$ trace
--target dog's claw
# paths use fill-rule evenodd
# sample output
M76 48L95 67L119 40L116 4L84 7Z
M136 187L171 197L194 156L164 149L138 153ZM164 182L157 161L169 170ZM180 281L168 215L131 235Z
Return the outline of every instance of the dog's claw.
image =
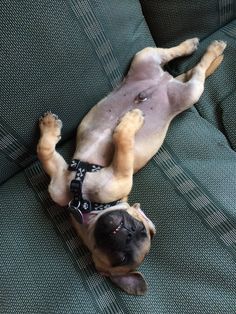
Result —
M58 115L54 114L50 111L48 111L44 113L39 119L39 124L42 125L54 125L54 127L59 128L61 129L62 127L62 122L59 118Z

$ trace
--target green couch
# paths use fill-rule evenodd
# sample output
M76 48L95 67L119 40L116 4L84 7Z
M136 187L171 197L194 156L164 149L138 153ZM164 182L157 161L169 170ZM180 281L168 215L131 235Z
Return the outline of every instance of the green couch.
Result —
M236 19L236 1L228 0L197 1L193 0L122 0L43 0L39 1L19 0L1 0L0 5L1 58L0 79L0 232L0 314L50 313L108 313L112 314L125 313L235 314L236 310L236 152ZM157 233L153 240L151 251L140 268L149 285L148 293L142 297L126 295L95 271L89 253L71 227L65 209L57 207L50 199L47 192L48 180L35 156L35 149L38 137L38 118L47 110L57 113L64 122L63 137L58 149L68 161L73 151L76 126L90 108L120 82L127 70L133 55L145 46L155 45L164 47L171 46L187 38L197 36L201 38L199 50L194 56L177 60L167 67L174 76L189 68L196 63L206 47L214 39L223 39L228 43L223 64L207 81L204 93L196 106L180 115L173 121L163 146L147 166L135 176L130 202L140 202L144 210L156 225Z

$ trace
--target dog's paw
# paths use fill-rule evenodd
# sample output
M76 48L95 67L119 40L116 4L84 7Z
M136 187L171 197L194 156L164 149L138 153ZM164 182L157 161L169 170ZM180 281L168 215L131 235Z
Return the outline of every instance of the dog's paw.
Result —
M224 51L227 45L228 44L224 41L220 40L216 40L212 42L209 46L207 50L207 51L212 52L214 52L216 56L217 57L223 54Z
M129 111L122 117L121 122L121 123L126 124L128 124L136 127L136 129L140 129L144 122L144 117L143 112L139 109L134 109Z
M53 135L57 137L60 137L62 125L62 121L58 118L58 116L50 112L46 112L39 120L39 125L41 133L51 133L51 135Z
M185 52L186 54L190 54L197 50L199 44L199 40L196 36L196 38L192 38L184 41L182 44L184 46Z
M116 130L117 131L123 130L127 130L131 133L136 133L142 126L144 122L144 117L143 112L139 109L134 109L125 113L124 115L119 122L117 127Z

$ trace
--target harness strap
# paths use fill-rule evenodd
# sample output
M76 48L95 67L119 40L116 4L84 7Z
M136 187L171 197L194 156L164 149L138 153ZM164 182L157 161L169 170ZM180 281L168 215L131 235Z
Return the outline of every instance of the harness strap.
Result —
M72 171L76 171L75 179L71 180L70 189L71 193L73 193L74 197L67 206L69 210L80 224L84 222L83 215L84 213L88 213L92 211L98 211L103 210L115 205L120 201L116 201L108 203L98 203L89 201L82 198L82 185L87 171L88 172L96 172L102 169L103 167L99 165L87 163L76 159L73 159L69 165L68 170Z

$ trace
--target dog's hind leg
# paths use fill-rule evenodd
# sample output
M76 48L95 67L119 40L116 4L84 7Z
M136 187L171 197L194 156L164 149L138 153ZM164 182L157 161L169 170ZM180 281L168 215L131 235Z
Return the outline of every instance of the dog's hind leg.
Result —
M186 40L175 47L167 48L161 48L147 47L140 51L136 54L132 63L131 68L134 67L143 61L145 61L153 57L158 64L163 65L176 58L189 55L193 53L197 48L199 43L199 39L197 38L193 38Z
M157 76L158 70L161 74L163 71L162 66L163 66L170 61L175 58L192 54L197 48L199 42L198 38L193 38L187 40L183 42L177 46L170 48L163 48L147 47L138 52L135 56L131 64L131 66L127 76L128 79L136 79L134 80L143 79L150 79Z
M70 201L70 197L67 185L68 168L67 164L63 158L55 149L56 145L61 137L61 132L62 122L57 117L57 116L49 112L41 118L39 122L40 132L40 138L37 147L37 154L42 166L46 173L50 176L51 180L49 187L49 192L52 199L57 203L62 206L66 205Z
M189 80L185 83L181 82L182 78L184 82L184 78L183 75L180 80L176 79L170 82L168 89L168 94L170 102L172 104L173 113L177 114L189 108L197 102L202 94L203 93L205 80L215 62L219 65L222 61L221 56L226 46L226 43L222 41L215 41L210 44L205 53L198 64L191 70L187 74Z
M213 74L217 69L219 67L223 60L224 55L220 55L211 63L208 69L207 69L205 74L205 78L207 78ZM189 81L193 74L193 69L191 69L186 72L181 74L174 78L182 82L184 82Z
M184 56L187 56L193 53L198 47L199 43L199 39L197 38L190 38L192 39L188 39L181 43L177 46L169 48L156 48L156 52L159 56L160 57L161 65L164 65L170 61L176 58Z

